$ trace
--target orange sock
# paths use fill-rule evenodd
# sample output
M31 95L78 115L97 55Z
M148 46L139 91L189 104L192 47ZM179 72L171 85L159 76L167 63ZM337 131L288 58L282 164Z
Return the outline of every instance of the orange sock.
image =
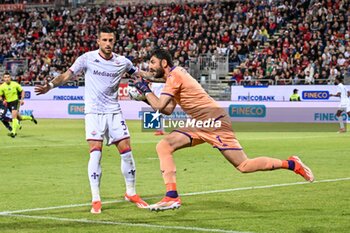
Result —
M169 183L167 184L166 185L166 195L167 197L176 198L178 197L178 195L176 187L176 183Z
M176 191L177 190L176 183L167 183L166 185L166 189L167 193L169 191Z
M280 168L288 169L289 167L288 160L282 160L282 167Z
M176 167L174 162L172 153L174 152L174 149L170 146L168 142L163 139L157 144L156 149L160 162L160 167L163 177L165 185L166 184L176 184Z
M249 159L248 159L242 162L237 168L240 171L244 173L246 173L258 171L273 170L282 168L283 163L282 160L268 157L257 157L259 158Z

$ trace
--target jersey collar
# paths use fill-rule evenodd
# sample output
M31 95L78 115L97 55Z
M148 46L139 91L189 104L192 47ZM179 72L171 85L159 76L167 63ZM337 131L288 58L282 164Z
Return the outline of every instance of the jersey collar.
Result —
M100 53L100 50L98 53L101 58L107 61L112 59L114 56L112 52L112 56L108 59L104 58Z

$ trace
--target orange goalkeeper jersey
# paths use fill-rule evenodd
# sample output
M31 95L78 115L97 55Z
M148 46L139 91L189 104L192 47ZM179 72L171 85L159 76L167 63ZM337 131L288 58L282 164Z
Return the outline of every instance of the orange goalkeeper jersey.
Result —
M226 111L212 98L208 95L202 87L184 68L180 67L173 67L167 79L164 87L161 94L165 95L169 95L173 97L177 103L183 110L186 114L190 115L193 119L200 120L204 121L210 119L215 119L224 115L227 115Z

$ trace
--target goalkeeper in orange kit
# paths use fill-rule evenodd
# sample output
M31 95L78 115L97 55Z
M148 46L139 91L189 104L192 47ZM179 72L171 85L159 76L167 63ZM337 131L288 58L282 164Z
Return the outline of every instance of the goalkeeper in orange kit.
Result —
M172 60L171 55L165 50L159 49L152 52L149 63L149 67L155 78L162 79L166 81L165 85L159 98L151 91L146 81L141 78L135 81L135 87L145 94L148 102L152 108L160 112L168 115L172 113L177 103L187 115L191 116L191 122L197 122L190 126L177 129L167 135L157 144L156 149L160 162L160 167L166 187L166 193L164 198L159 202L150 206L150 210L165 210L177 208L181 207L181 200L177 191L176 182L176 167L173 158L174 151L187 147L195 146L206 142L217 148L226 159L238 170L243 173L281 169L288 169L300 175L306 180L312 182L314 178L312 171L296 156L290 156L287 160L283 160L267 157L259 157L252 159L248 158L235 135L232 129L231 121L225 110L219 106L219 104L208 95L200 85L184 68L174 66ZM207 121L211 123L204 127Z

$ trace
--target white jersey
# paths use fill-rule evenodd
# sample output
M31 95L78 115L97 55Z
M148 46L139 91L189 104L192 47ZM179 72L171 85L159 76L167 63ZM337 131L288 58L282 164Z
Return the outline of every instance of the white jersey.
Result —
M341 83L339 83L337 87L338 90L336 91L340 92L340 107L347 107L350 103L348 96L348 91L346 87Z
M112 53L112 57L108 60L104 59L99 53L99 49L85 53L76 59L74 63L69 69L75 74L76 74L83 70L85 73L85 114L90 113L116 113L121 111L117 98L118 90L122 75L127 71L130 75L136 72L136 68L133 66L132 62L125 57Z

